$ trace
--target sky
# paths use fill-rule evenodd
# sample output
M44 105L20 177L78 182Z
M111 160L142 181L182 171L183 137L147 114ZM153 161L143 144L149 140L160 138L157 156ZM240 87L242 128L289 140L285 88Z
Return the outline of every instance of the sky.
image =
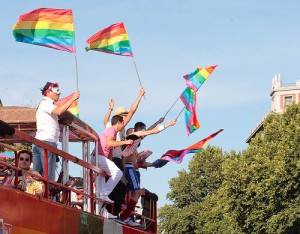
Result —
M248 1L236 0L220 1L216 0L204 1L200 0L172 1L115 1L87 0L83 1L59 0L33 0L23 1L11 0L1 4L0 73L0 97L4 106L27 106L36 107L41 97L40 90L47 81L58 82L63 97L76 90L76 70L74 54L22 43L15 42L12 33L12 27L17 22L20 15L41 7L72 9L75 27L80 97L79 104L80 118L100 134L104 130L103 119L108 107L109 98L114 98L116 106L124 106L128 109L138 96L140 86L132 59L93 51L85 52L86 40L96 32L117 22L124 22L128 33L141 81L146 93L128 127L132 127L136 121L143 121L149 126L165 114L186 87L182 76L194 71L197 66L206 67L212 65L219 65L197 93L197 114L201 127L188 137L185 127L184 114L180 115L176 124L157 135L150 136L143 140L140 150L147 149L153 151L148 161L153 162L169 149L181 149L191 145L223 127L224 131L208 143L220 147L227 152L232 150L241 151L247 147L245 140L271 107L270 96L272 80L275 74L281 74L282 83L295 83L298 78L298 66L300 55L300 28L299 1L259 0ZM159 196L158 207L171 202L166 199L166 194L170 191L168 181L178 175L179 170L187 169L192 155L188 155L181 164L170 163L159 169L141 170L141 185ZM178 100L166 117L166 123L177 117L184 105ZM72 143L70 151L74 156L81 157L81 151L78 145ZM80 175L78 168L71 168L70 175Z

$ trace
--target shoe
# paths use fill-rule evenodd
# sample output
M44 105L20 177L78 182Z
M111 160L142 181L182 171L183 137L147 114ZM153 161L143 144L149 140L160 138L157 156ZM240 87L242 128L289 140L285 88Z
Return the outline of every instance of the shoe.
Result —
M100 199L110 203L114 203L114 201L110 199L107 195L100 195L99 199L100 197Z
M119 217L115 216L108 212L106 208L102 208L100 212L100 215L105 218L108 219L115 219Z
M123 224L125 224L125 220L122 219L118 217L116 220L116 222Z
M126 224L133 227L139 227L140 225L140 224L135 222L130 219L126 219L128 220L124 220L124 224Z

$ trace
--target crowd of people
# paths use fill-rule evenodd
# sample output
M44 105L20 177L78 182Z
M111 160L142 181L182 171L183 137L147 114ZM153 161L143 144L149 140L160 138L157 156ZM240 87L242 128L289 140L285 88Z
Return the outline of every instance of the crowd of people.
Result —
M95 179L95 183L98 188L96 196L102 201L98 204L100 208L100 213L104 218L115 219L120 222L133 226L139 226L139 224L133 221L130 217L141 195L140 190L140 177L139 168L146 168L153 165L147 162L137 163L138 149L142 139L149 135L156 134L171 126L175 125L176 121L174 120L166 124L162 124L165 118L161 118L147 129L143 122L137 122L132 128L128 128L125 135L125 128L132 118L138 108L140 102L145 93L144 89L141 87L137 98L128 111L125 107L119 107L115 108L113 99L109 99L109 107L103 121L105 128L98 140L98 144L97 155L92 155L98 159L94 161L100 169L104 171L107 177L99 173ZM67 111L73 102L80 98L80 94L77 90L71 95L71 99L62 102L59 106L55 105L60 96L59 85L56 83L47 82L41 91L43 96L36 110L36 122L37 130L35 138L53 146L57 147L60 131L58 120L58 116ZM31 194L39 196L43 196L45 189L45 184L38 178L33 175L44 176L44 149L36 145L33 145L33 154L27 150L20 150L17 155L18 165L21 170L30 172L29 176L26 173L18 176L18 181L22 190ZM48 154L48 179L55 182L55 175L57 155L49 151ZM11 174L6 180L4 184L8 186L14 186L15 176L13 169ZM82 202L82 193L72 193L71 200ZM106 207L107 204L114 204L113 213L109 213ZM130 197L126 205L126 209L122 208L126 194ZM75 207L81 209L82 205L75 204ZM33 162L33 169L30 169L31 162Z

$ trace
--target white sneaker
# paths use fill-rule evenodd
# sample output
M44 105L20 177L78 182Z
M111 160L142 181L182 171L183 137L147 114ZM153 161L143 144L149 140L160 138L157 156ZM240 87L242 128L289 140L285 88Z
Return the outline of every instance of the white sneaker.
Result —
M115 216L108 212L106 208L105 207L101 209L100 214L101 216L107 219L115 219L118 217L116 216Z
M135 227L139 227L140 225L140 224L133 221L129 218L130 219L124 220L124 223L130 226Z
M100 195L99 199L100 197L100 199L110 203L114 203L114 201L110 199L107 195Z

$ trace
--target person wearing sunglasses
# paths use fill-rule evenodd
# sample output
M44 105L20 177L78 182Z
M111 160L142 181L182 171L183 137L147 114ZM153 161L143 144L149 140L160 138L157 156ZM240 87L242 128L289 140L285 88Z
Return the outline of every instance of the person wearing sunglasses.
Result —
M68 108L72 105L72 103L78 99L80 95L79 91L76 91L72 94L71 99L69 99L57 106L55 104L58 100L61 93L59 89L58 83L47 82L43 89L41 90L43 97L37 108L36 115L36 120L37 130L35 138L40 140L57 148L57 146L59 139L60 130L58 120L58 116L66 112ZM33 170L39 172L44 177L44 149L36 145L33 145ZM52 152L48 151L48 177L50 181L55 181L56 158L56 154Z
M17 178L18 180L18 188L26 192L27 193L38 196L43 196L45 191L45 187L43 182L33 176L36 175L41 176L37 171L33 171L30 167L32 160L32 153L28 150L24 149L19 151L18 150L17 157L18 163L18 167L19 169ZM14 187L15 179L16 178L15 174L15 170L11 170L11 174L10 175L6 180L4 184L5 186L10 187ZM33 173L35 175L31 175L27 172Z

